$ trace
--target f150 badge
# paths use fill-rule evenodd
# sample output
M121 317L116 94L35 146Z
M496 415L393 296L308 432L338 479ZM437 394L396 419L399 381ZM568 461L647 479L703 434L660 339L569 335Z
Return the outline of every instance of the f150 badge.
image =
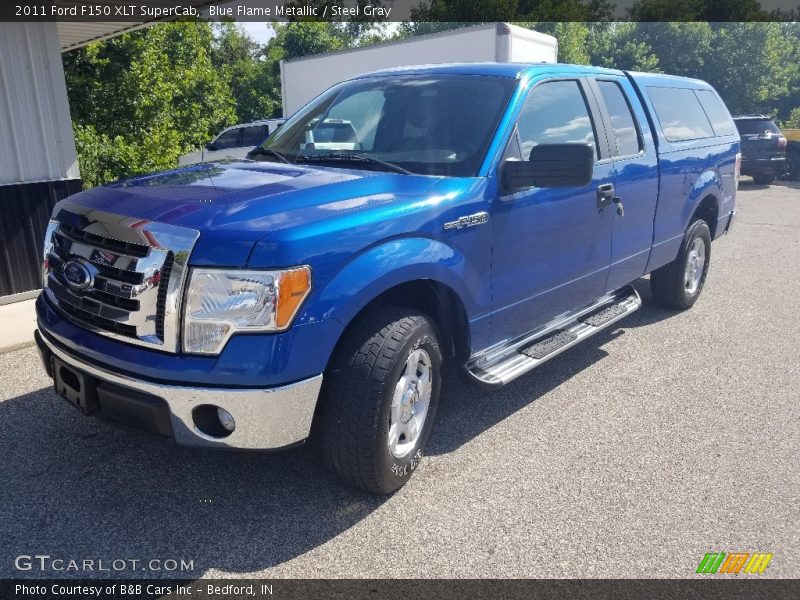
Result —
M467 227L471 227L487 223L489 216L485 210L474 214L460 217L454 221L444 223L444 230L458 229L462 229Z

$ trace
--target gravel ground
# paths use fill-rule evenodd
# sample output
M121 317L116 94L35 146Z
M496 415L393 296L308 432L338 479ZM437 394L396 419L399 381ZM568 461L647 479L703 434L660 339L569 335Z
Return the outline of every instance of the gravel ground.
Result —
M428 454L408 486L389 499L378 499L342 489L322 470L309 446L274 454L196 451L85 419L55 396L32 348L0 355L0 497L0 578L23 574L13 568L17 555L42 554L65 559L172 559L193 561L193 569L177 576L365 577L689 577L706 551L765 551L775 553L766 575L800 578L800 372L798 368L800 289L800 185L781 183L766 187L743 182L739 197L739 214L732 233L714 244L711 270L703 296L691 312L673 314L648 303L646 280L636 285L647 301L642 310L496 393L484 393L449 375ZM92 575L34 570L23 575ZM168 575L126 570L116 575Z

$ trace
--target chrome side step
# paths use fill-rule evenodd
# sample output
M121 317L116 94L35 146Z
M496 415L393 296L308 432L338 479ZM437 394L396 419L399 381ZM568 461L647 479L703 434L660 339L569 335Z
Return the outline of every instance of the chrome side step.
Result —
M558 316L546 325L533 332L495 346L471 358L466 365L466 370L478 383L491 388L499 387L510 382L585 339L610 326L641 307L642 302L636 290L629 286L602 297L590 305L578 311Z

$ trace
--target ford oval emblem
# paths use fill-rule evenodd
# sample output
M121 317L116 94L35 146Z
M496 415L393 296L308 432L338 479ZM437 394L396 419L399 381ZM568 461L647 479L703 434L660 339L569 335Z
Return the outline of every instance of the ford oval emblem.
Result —
M83 291L88 289L94 285L94 280L97 270L93 265L77 259L73 259L65 262L63 266L63 276L68 286L75 291Z

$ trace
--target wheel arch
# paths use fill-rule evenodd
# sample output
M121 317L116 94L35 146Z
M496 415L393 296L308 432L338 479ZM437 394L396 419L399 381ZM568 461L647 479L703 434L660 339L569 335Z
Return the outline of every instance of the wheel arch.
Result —
M694 183L686 202L684 210L684 224L683 231L687 230L691 223L700 218L708 223L712 240L716 238L717 229L720 210L720 199L722 195L722 182L717 172L709 170L703 173Z
M441 337L442 351L445 358L465 359L469 355L470 341L468 317L462 300L453 288L446 284L432 279L415 279L398 284L383 291L368 302L356 313L345 326L337 346L348 333L351 327L365 314L381 306L395 306L419 312L431 318Z
M467 260L455 249L439 241L426 238L403 238L386 242L359 255L336 274L320 293L317 300L316 319L335 319L343 328L331 352L331 358L353 324L359 317L375 307L390 305L404 307L426 314L433 320L442 337L443 353L450 356L468 355L470 346L469 318L477 312L476 290L471 290L466 282L471 281L478 285L486 281L471 269Z
M710 230L712 240L716 238L717 227L719 216L719 202L716 196L712 194L707 194L697 204L687 225L687 227L696 220L704 220L707 224Z

